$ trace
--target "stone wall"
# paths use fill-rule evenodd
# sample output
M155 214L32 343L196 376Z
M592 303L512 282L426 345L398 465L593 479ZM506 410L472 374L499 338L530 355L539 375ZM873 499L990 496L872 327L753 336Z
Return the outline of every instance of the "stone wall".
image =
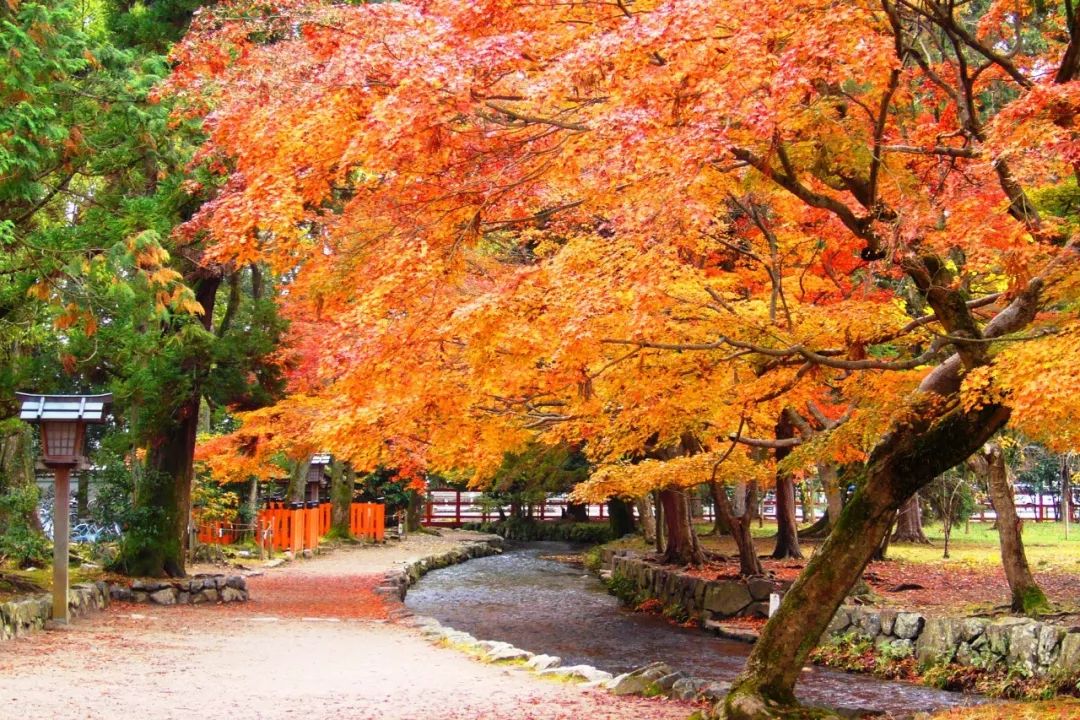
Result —
M1053 670L1080 671L1080 627L1070 627L1018 617L1004 617L993 619L974 617L937 617L913 612L845 605L837 613L826 632L831 635L855 634L871 640L880 647L886 647L893 656L913 655L922 663L954 663L985 668L1022 668L1025 672L1038 675Z
M699 619L703 626L709 622L737 616L768 616L769 598L772 593L783 593L791 584L762 578L721 580L709 581L683 573L678 569L649 562L641 558L628 555L613 554L607 559L613 576L626 577L640 593L659 600L666 606L677 605L685 609L690 617Z
M51 618L52 606L52 596L48 594L41 594L0 604L0 641L22 636L44 628L46 622ZM109 601L109 589L106 583L100 581L96 583L85 583L73 585L69 591L69 612L72 617L79 617L107 606Z
M175 580L137 580L129 586L121 584L114 584L108 588L112 600L164 605L203 604L223 602L246 602L249 598L245 577L239 576L228 576L221 574L199 574L191 577Z
M984 668L1020 668L1031 674L1044 674L1051 670L1080 671L1080 627L1071 627L1023 618L938 617L914 612L858 606L842 606L826 631L826 636L839 636L850 633L869 639L893 657L915 656L921 663L954 663ZM791 585L763 579L705 581L682 572L678 569L651 563L639 557L607 552L602 558L613 574L628 579L641 593L660 600L665 606L680 605L706 629L711 623L733 616L768 615L768 596L774 592L782 594Z

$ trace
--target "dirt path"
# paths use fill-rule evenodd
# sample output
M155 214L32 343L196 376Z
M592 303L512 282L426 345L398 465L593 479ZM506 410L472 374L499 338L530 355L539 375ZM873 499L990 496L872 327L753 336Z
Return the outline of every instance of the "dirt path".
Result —
M294 563L249 580L253 601L246 604L167 608L117 603L108 612L61 629L0 644L0 720L229 718L233 719L462 720L510 718L517 720L683 719L694 709L671 701L620 698L566 684L541 680L521 669L481 663L455 651L431 646L413 629L385 621L387 608L371 591L384 571L405 561L450 547L451 539L420 537L386 547L342 549L312 561Z

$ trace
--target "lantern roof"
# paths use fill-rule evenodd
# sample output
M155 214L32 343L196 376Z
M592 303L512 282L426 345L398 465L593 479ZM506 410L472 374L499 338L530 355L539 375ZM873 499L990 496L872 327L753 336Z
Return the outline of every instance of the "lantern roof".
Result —
M58 421L80 421L86 423L104 423L108 406L112 403L113 397L111 393L91 395L48 395L17 392L16 395L21 402L20 419L29 423L36 423Z

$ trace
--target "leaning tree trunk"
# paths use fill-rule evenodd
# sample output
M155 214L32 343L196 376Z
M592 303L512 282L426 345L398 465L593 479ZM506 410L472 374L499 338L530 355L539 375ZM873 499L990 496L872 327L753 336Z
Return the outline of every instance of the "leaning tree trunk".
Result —
M566 519L576 522L588 522L588 507L586 504L572 503L568 503L566 507Z
M836 527L785 596L780 607L765 626L744 667L718 711L728 720L761 720L783 716L797 705L793 688L810 653L888 531L897 511L911 496L940 473L963 461L1006 422L1009 411L995 404L967 412L954 404L948 408L938 396L917 403L905 417L905 424L894 426L879 442L864 465L848 469L863 480L839 518Z
M794 478L788 471L781 469L780 464L791 452L791 447L778 447L775 451L777 466L775 477L775 486L777 533L775 547L772 556L775 560L788 558L799 559L803 557L799 545L795 498ZM782 413L774 431L778 440L795 438L795 428L786 410Z
M1050 609L1045 595L1034 579L1028 563L1022 538L1022 523L1016 511L1012 484L1009 478L1004 455L999 445L992 443L986 446L981 453L973 457L972 465L977 472L985 475L991 500L996 516L1002 562L1011 593L1011 610L1028 615L1037 615Z
M683 490L665 489L660 491L660 501L663 508L662 514L667 542L661 561L666 564L691 565L700 565L704 563L704 556L691 523L688 503Z
M931 544L924 531L922 521L922 514L919 496L917 492L901 507L898 513L896 524L896 529L892 536L892 542L903 542L908 543Z

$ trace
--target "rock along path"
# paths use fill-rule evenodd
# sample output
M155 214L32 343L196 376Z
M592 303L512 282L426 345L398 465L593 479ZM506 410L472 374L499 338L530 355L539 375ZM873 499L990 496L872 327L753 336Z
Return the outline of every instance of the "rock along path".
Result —
M386 546L343 548L314 560L296 562L249 579L252 602L212 606L162 607L117 603L106 612L63 628L0 644L0 720L229 718L234 719L383 720L547 720L684 719L694 707L657 699L617 698L603 692L537 678L521 668L482 663L454 650L432 646L414 628L387 622L387 605L372 591L386 571L412 559L449 550L461 535L419 536Z

